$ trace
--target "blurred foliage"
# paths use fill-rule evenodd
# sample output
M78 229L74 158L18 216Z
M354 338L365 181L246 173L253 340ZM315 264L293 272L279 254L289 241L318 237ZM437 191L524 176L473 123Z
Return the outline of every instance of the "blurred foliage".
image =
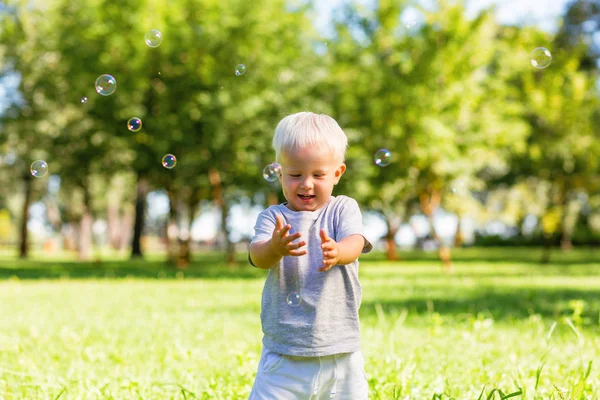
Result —
M262 167L272 161L271 137L274 127L283 116L306 109L333 115L349 136L348 169L335 193L347 193L384 217L392 234L418 208L420 195L440 195L442 207L463 217L498 218L519 225L528 213L538 217L549 236L574 228L582 208L570 206L582 193L591 197L600 191L597 69L590 60L597 54L587 37L594 14L583 13L584 2L572 2L556 35L531 27L498 25L493 7L469 18L462 1L439 0L430 7L417 7L419 20L407 25L404 12L415 4L402 1L380 0L372 7L349 2L334 12L333 37L322 38L311 23L312 5L273 0L256 4L231 0L130 0L116 3L105 0L47 1L11 0L0 9L0 77L19 72L21 102L14 102L0 118L0 155L14 159L12 163L0 162L0 208L8 207L25 182L33 183L33 198L56 204L64 221L76 221L89 212L104 218L111 203L127 209L135 197L134 182L146 178L152 190L165 189L171 200L193 209L215 197L215 184L208 176L217 171L223 199L228 205L245 196L264 205L269 193L281 196L276 185L269 185L261 178ZM45 180L30 181L29 166L34 159L48 160L51 174L60 175L60 194L48 195ZM107 72L117 78L117 92L107 97L94 93L94 79ZM531 49L544 46L553 53L552 65L541 71L529 64ZM157 48L146 47L143 34L151 29L161 30L164 42ZM379 147L392 151L392 164L378 168L372 158ZM166 170L159 163L165 153L176 154L178 167ZM134 115L142 119L143 127L138 133L127 131L126 121ZM485 202L496 193L503 201L498 211ZM234 67L242 62L247 68L246 75L235 76ZM600 212L597 206L588 210L589 219Z

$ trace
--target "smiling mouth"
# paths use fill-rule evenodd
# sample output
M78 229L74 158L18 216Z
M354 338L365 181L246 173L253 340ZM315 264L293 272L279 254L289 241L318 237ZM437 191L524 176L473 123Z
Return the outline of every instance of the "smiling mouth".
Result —
M306 201L313 199L316 196L314 195L303 195L299 194L298 197L303 200Z

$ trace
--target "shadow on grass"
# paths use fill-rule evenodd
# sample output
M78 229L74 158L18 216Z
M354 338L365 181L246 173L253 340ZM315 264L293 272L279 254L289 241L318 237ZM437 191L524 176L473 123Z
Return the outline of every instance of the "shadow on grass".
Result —
M21 279L51 279L70 278L89 279L112 278L162 278L247 279L263 279L268 272L252 267L248 262L246 252L237 253L237 265L232 267L225 264L223 252L208 252L194 254L192 263L185 269L176 268L166 263L163 255L151 255L143 259L112 260L82 262L74 260L43 258L28 260L0 257L0 279L16 278ZM480 275L525 277L532 274L557 275L588 275L600 270L600 253L597 249L583 248L566 253L561 253L557 250L553 261L547 265L540 265L537 258L542 250L533 248L469 248L453 250L453 260L464 265L453 277L467 276L471 277ZM435 275L433 269L440 265L436 252L404 251L400 253L401 260L392 262L385 260L385 253L375 252L361 256L361 264L374 271L378 277L395 276L395 268L415 278L421 275L425 277ZM388 271L375 271L379 265L393 268ZM483 264L494 264L493 268L483 266Z
M229 266L223 261L224 255L216 253L197 254L191 264L185 268L177 268L163 261L154 259L147 260L141 259L114 261L95 261L87 262L58 260L54 261L31 261L27 260L9 261L0 260L0 279L62 279L66 278L83 279L123 278L164 279L198 278L207 279L250 279L265 278L267 271L252 267L248 262L246 253L237 256L237 265Z
M377 304L387 313L396 313L400 310L407 309L410 313L422 315L433 312L454 317L462 315L476 316L480 314L493 317L493 319L506 321L528 319L531 315L538 314L545 318L551 318L558 319L564 316L573 317L573 309L570 303L573 299L585 302L580 318L586 319L586 325L600 326L600 297L597 289L549 288L521 288L517 289L508 287L498 288L488 287L471 290L457 286L448 288L443 297L411 296L405 299L379 300L362 301L361 310L361 315L373 317L377 315L376 308Z
M460 248L452 249L451 253L451 257L454 262L467 263L514 263L542 265L540 261L542 257L543 248L533 247L473 247L471 248ZM583 264L600 264L600 249L592 247L579 247L570 251L564 252L557 248L552 249L549 264L560 265ZM437 251L432 251L428 252L417 250L402 250L398 252L399 258L398 263L403 264L414 262L439 262L439 256ZM375 252L360 256L362 260L389 262L385 258L385 252Z

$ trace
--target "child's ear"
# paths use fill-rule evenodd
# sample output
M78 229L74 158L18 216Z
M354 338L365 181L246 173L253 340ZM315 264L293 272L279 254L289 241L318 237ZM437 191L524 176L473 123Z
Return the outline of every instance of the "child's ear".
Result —
M334 175L335 177L335 184L337 184L342 176L346 169L346 166L343 162L335 171Z

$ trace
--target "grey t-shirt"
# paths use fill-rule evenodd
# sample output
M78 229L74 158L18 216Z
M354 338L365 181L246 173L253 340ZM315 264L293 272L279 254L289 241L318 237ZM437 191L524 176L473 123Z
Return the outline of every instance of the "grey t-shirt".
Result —
M262 295L261 319L263 331L263 345L272 352L298 356L323 356L360 350L360 328L358 312L362 297L362 290L358 277L358 260L346 265L337 265L325 272L319 272L318 268L322 265L322 255L320 229L324 229L328 236L338 242L348 236L356 234L364 236L364 229L361 212L356 201L346 196L332 196L325 206L315 211L292 211L283 204L271 206L259 214L251 244L271 239L275 226L277 213L282 216L285 224L291 224L290 234L301 232L307 254L302 256L286 256L273 268L269 269ZM372 244L365 238L362 253L371 252ZM293 297L296 292L301 297Z

